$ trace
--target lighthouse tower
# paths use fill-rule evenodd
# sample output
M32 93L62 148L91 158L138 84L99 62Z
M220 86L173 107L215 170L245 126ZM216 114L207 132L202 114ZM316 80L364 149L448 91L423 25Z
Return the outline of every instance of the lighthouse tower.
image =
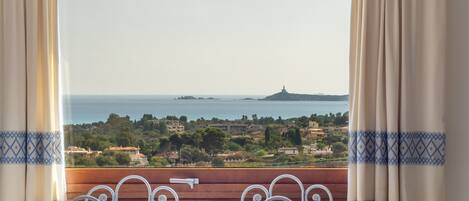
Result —
M281 91L281 93L288 93L285 87L285 85L283 85L283 87Z

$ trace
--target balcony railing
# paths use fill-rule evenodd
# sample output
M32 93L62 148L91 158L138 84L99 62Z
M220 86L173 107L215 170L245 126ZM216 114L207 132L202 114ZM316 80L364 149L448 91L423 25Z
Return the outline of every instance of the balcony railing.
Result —
M331 191L326 186L319 184L314 184L305 189L304 185L298 177L290 174L282 174L273 179L267 189L264 185L257 184L249 185L240 195L240 201L245 201L249 192L253 191L258 191L262 192L261 194L257 193L252 196L253 201L290 201L294 200L282 194L274 194L274 186L281 180L288 179L294 181L298 186L300 190L300 194L299 196L301 201L308 201L308 195L311 195L311 201L321 201L321 194L317 191L322 191L322 194L326 194L329 201L333 201L333 197ZM165 191L170 194L175 201L179 201L178 193L172 188L168 186L161 185L152 190L152 188L148 180L141 176L137 175L129 175L120 180L114 189L107 185L98 185L92 188L84 195L80 195L74 198L73 201L89 200L94 201L119 201L119 191L127 180L137 180L143 182L146 188L148 201L155 201L155 197L159 201L167 201L168 199L167 195L161 192ZM182 183L179 181L195 181L193 177L189 179L172 179L178 183ZM196 183L188 183L192 188Z

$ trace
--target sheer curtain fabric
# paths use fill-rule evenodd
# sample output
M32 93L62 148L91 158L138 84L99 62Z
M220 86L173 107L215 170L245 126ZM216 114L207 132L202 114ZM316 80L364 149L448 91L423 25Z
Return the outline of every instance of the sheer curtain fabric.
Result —
M445 132L443 118L445 47L445 0L352 0L350 72L350 123L348 200L353 201L440 201L445 200L444 190Z
M0 200L17 201L40 201L65 200L65 183L63 159L63 148L59 113L59 89L57 29L57 0L0 0Z

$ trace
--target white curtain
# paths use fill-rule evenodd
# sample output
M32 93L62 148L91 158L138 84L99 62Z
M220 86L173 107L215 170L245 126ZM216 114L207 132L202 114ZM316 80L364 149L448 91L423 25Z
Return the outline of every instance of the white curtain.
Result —
M348 201L445 201L443 171L445 160L445 132L443 118L445 46L445 0L352 0L352 9L350 72L350 119L349 168Z
M57 16L57 0L0 0L0 201L42 201L65 200L65 182L62 138L59 114L59 93L58 84L59 78L58 69Z

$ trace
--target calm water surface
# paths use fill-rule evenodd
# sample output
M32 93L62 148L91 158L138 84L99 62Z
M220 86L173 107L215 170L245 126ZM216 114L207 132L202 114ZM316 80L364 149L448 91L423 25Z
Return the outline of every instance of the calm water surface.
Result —
M200 118L210 119L214 117L228 120L240 119L242 115L247 115L250 119L252 114L257 114L258 117L271 117L278 118L279 116L285 119L293 117L308 116L314 113L321 114L343 112L348 111L348 101L273 101L241 100L244 98L261 98L264 96L202 96L205 97L214 97L218 99L214 100L175 100L176 96L157 95L145 96L75 96L64 96L64 123L69 124L86 123L106 120L110 113L115 113L121 115L129 115L131 119L140 119L143 114L152 114L157 117L164 117L168 115L172 115L179 116L183 115L187 116L189 120L194 120Z

